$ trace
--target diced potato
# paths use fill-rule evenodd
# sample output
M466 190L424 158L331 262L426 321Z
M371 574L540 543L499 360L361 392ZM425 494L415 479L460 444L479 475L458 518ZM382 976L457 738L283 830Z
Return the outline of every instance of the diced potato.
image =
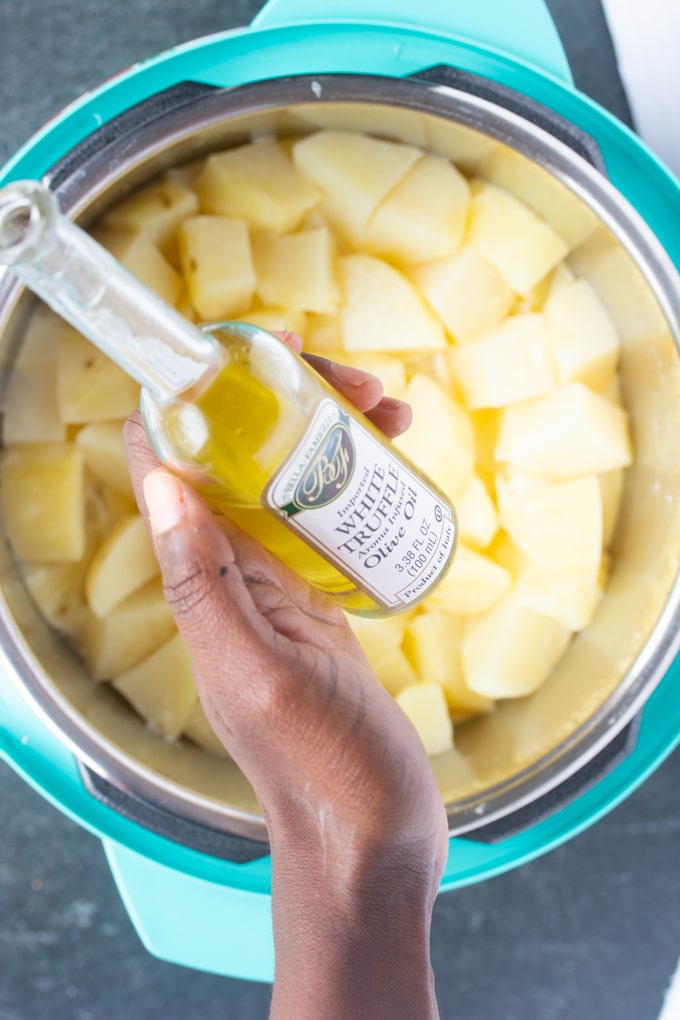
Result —
M190 298L188 290L182 279L181 287L175 302L175 308L180 314L190 322L194 323L198 322L196 313Z
M352 614L347 614L347 621L360 643L369 663L374 666L400 647L407 621L404 614L377 619L359 617Z
M600 575L600 562L596 564L586 565L563 563L553 567L534 563L529 564L518 580L516 589L518 601L527 608L557 621L572 631L579 631L591 622L601 598Z
M78 640L86 665L96 680L112 679L138 663L171 637L176 629L172 615L166 601L160 579L156 578L115 607L105 618L97 617L93 612L89 614Z
M197 216L184 220L179 231L179 248L183 274L192 303L200 318L206 320L226 319L245 312L251 303L256 283L247 223L242 219L229 219L218 216Z
M111 530L95 554L88 569L85 581L85 590L88 603L93 612L100 617L106 616L117 605L160 573L159 568L145 524L138 514L121 519Z
M406 278L388 263L368 255L347 255L338 260L343 299L342 314L343 347L349 350L372 350L389 351L446 349L446 340L442 327Z
M613 538L617 523L622 499L625 479L624 471L620 469L599 474L598 479L600 486L602 502L603 524L602 540L604 549L609 549Z
M598 225L598 218L590 208L552 174L538 164L512 148L502 145L495 148L479 165L478 172L484 179L508 191L551 225L571 249L584 241Z
M568 253L568 245L548 224L505 190L477 180L473 183L469 231L469 238L486 258L504 275L514 290L523 295L533 287Z
M318 203L320 197L317 188L299 172L281 146L274 139L261 139L254 142L220 153L209 156L195 183L203 211L227 217L241 217L260 229L281 233L295 229L303 219Z
M385 394L400 399L405 399L406 381L406 368L403 360L379 352L361 351L335 351L324 355L331 360L363 371L378 377L383 384Z
M311 135L296 143L293 149L294 163L304 176L320 189L324 197L323 210L330 223L350 240L363 230L382 199L386 197L414 164L424 157L422 151L415 147L381 140L353 132L326 130Z
M331 357L331 352L341 351L343 342L342 331L342 320L339 314L335 315L309 314L308 319L308 325L305 346L306 352L326 357Z
M256 289L259 298L263 303L286 305L306 311L328 314L337 313L339 303L339 289L334 262L334 242L328 228L322 227L284 236L262 235L253 236L253 256L257 280Z
M461 543L458 547L452 566L443 580L428 598L428 606L463 616L472 616L487 611L510 587L512 582L509 573L502 567L485 556L467 547Z
M183 735L200 747L212 753L228 759L230 756L213 730L197 697L184 728Z
M111 683L146 721L152 730L169 739L176 739L186 727L197 701L197 697L191 661L180 635L176 634L149 656L130 669L118 675Z
M20 364L14 367L4 398L4 413L2 429L3 443L8 446L15 443L60 442L66 438L66 426L60 418L57 397L57 390L54 360Z
M507 462L527 471L548 474L563 478L610 471L627 466L633 461L627 415L625 411L577 382L559 388L550 394L508 407L503 412L495 456L501 462Z
M56 361L57 353L58 337L64 326L63 320L56 315L49 307L39 304L26 326L17 355L15 367L29 367L48 364L53 368Z
M494 605L487 613L468 622L461 646L461 654L465 679L468 686L479 694L492 699L523 697L536 691L546 679L566 649L571 637L571 631L563 625L524 606L519 602L515 593L511 591Z
M443 753L453 748L453 729L442 687L435 683L418 683L402 689L396 696L396 700L416 729L428 755L432 756Z
M473 343L454 347L449 352L449 362L453 376L463 393L469 409L500 407L550 392L557 384L557 375L542 316L532 313L510 317L493 330L484 334Z
M95 476L120 493L134 499L134 496L122 432L124 423L120 421L93 422L79 431L75 441L77 447L81 452L88 468Z
M192 216L198 212L199 204L195 193L177 180L165 179L153 183L120 203L108 213L103 222L104 229L144 235L168 257L173 260L176 254L175 235L180 224L188 217Z
M591 475L549 486L531 497L513 502L501 512L501 522L504 529L518 546L532 559L544 565L588 566L598 567L602 551L602 503L599 483L596 476Z
M484 549L490 544L499 526L499 520L496 508L483 483L478 477L473 477L456 507L459 526L459 535L460 539L470 545L479 549Z
M371 664L378 678L388 693L394 697L403 689L418 682L418 678L404 652L400 648L396 648L377 661Z
M0 466L0 503L8 537L18 560L31 562L78 561L85 553L84 464L80 453L71 444L34 444L11 448L5 451Z
M465 244L456 254L411 268L407 274L457 343L466 343L498 325L510 310L517 296L502 274L472 244Z
M408 457L437 484L455 504L464 493L472 477L474 469L474 433L467 413L456 401L435 382L422 374L413 376L407 386L404 398L413 408L413 423L405 433L393 440L393 444L400 452Z
M491 544L486 551L486 555L509 573L514 583L520 577L531 563L529 557L516 545L505 531L499 530Z
M357 240L358 247L372 254L388 258L404 266L452 255L461 243L466 223L469 201L469 185L461 173L448 161L436 156L426 155L412 166L399 182L379 204Z
M244 315L244 320L269 332L291 332L296 334L304 340L307 332L307 315L299 309L280 307L267 307L263 308L252 309Z
M443 689L449 710L457 716L470 715L488 711L493 707L493 702L469 689L463 676L460 652L460 642L464 623L448 613L426 612L419 615L408 624L404 639L404 651L414 667L420 680L425 683L436 683Z
M22 578L32 598L41 614L52 627L71 638L76 638L83 626L87 612L84 595L84 577L87 564L82 560L70 563L28 563L22 565Z
M67 424L81 424L97 421L127 418L139 405L140 385L84 337L69 327L63 327L59 337L57 368L57 393L59 412L62 421Z
M96 239L136 278L168 304L175 305L184 284L180 276L146 234L107 233L96 235Z
M502 515L518 503L522 504L528 499L532 498L542 493L549 487L555 483L555 479L550 477L520 470L510 465L506 465L495 473L494 481L498 511Z
M548 341L554 356L560 383L580 382L595 389L605 386L613 376L617 366L620 352L620 344L614 325L592 287L584 280L576 280L552 293L545 305L544 312Z
M136 502L132 494L125 494L111 487L100 479L93 473L86 471L85 486L85 508L87 539L87 552L91 553L106 537L113 526L124 517L139 513Z
M498 409L484 409L470 412L470 419L473 425L475 436L475 455L478 470L492 474L497 471L499 466L495 456L502 411Z

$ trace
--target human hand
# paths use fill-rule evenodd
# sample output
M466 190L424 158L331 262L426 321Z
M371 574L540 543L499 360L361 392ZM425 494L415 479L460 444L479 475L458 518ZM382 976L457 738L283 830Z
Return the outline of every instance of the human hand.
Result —
M161 467L146 440L139 416L133 416L124 430L132 477L141 512L148 523L161 568L168 601L192 659L200 698L214 730L254 788L266 822L272 848L277 979L274 1002L281 1001L281 1016L292 1016L290 1002L296 999L295 1016L304 1019L295 978L308 951L319 958L319 927L339 926L334 953L343 941L343 924L376 932L382 951L408 927L421 949L419 960L432 999L429 963L422 967L431 910L447 850L447 826L442 802L427 756L410 722L377 680L340 609L231 523L215 517L191 488ZM398 434L410 423L410 411L404 403L383 398L381 384L376 378L309 357L314 367L389 436ZM401 1017L380 984L373 1002L368 977L362 982L361 1007L349 1008L345 994L342 1016ZM375 939L369 945L347 946L357 976L374 959ZM310 1015L334 1017L326 984L310 1001ZM408 988L399 992L401 1006L420 988L412 969ZM414 1016L431 1016L419 997ZM285 340L299 352L299 339Z

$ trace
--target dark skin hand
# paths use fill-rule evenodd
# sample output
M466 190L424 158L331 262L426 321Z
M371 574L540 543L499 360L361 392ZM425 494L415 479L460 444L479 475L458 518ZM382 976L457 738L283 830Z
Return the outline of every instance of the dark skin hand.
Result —
M383 1020L431 1020L438 1016L429 957L429 930L432 907L447 854L448 836L444 807L427 756L411 723L379 682L339 608L224 518L216 518L192 489L160 466L136 413L125 426L125 439L135 492L161 566L166 595L193 662L200 699L215 732L253 786L267 824L273 854L272 899L276 964L271 1020ZM315 369L388 435L397 435L411 423L408 405L385 398L377 378L310 357ZM299 338L287 336L284 341L299 352Z

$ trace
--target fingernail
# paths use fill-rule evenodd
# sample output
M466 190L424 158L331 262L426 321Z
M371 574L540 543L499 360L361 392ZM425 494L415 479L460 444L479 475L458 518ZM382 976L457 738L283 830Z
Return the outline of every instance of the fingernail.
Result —
M184 497L184 488L180 480L168 472L162 469L156 469L146 476L144 483L144 495L151 526L154 533L158 535L166 533L176 527L182 520L186 512L186 505Z
M396 410L402 407L411 407L404 401L384 395L380 402L379 406L391 411Z

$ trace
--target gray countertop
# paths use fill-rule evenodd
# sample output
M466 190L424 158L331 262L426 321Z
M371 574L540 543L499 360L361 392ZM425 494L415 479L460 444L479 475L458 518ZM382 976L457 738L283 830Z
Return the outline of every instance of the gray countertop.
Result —
M676 752L637 792L597 825L547 856L488 882L440 896L435 909L432 948L442 1020L656 1020L680 951L680 755ZM0 1020L150 1020L184 1018L266 1018L270 988L190 971L155 960L143 950L121 904L98 840L71 823L0 763ZM116 5L94 0L0 0L0 163L61 107L121 68L180 42L247 23L261 5L257 0L201 0L193 5L174 0L120 0ZM577 85L625 120L629 116L599 0L549 0L573 67Z

